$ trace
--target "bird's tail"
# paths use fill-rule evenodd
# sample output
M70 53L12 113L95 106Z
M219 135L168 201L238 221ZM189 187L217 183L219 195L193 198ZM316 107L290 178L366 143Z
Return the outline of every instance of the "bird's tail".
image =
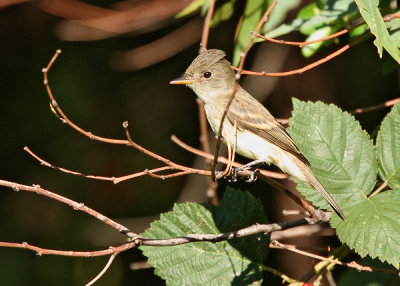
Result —
M304 174L311 186L317 190L324 198L338 215L342 220L345 220L345 217L343 213L340 208L331 196L322 185L318 180L310 169L306 165L306 171L304 168Z

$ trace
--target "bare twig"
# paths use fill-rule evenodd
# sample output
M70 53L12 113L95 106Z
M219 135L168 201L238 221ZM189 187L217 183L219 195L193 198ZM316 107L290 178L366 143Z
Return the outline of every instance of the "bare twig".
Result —
M301 225L319 223L323 222L322 220L309 218L304 218L285 222L268 224L257 224L241 229L234 231L218 234L188 234L184 236L175 238L167 239L151 239L143 238L139 241L141 245L152 246L171 246L189 243L194 242L206 241L215 243L216 242L224 241L256 234L267 234L273 232L290 228Z
M210 23L213 15L215 4L215 0L210 0L208 9L207 14L204 21L202 36L201 43L201 48L206 49L207 49L208 40L210 27Z
M275 38L270 38L260 34L256 34L256 36L265 40L271 42L279 44L290 45L295 46L302 47L315 43L325 41L330 39L335 38L341 35L348 33L351 29L344 29L340 31L330 35L329 36L314 40L310 41L298 42L289 41L281 40L273 39Z
M204 105L201 100L198 98L196 99L198 106L199 117L200 129L200 142L205 153L211 153L210 145L209 141L207 124L206 113L205 115ZM210 164L212 162L211 161L208 157L208 160L205 161Z
M324 263L320 264L326 266L329 264L339 265L355 269L359 271L374 272L382 272L387 273L400 274L399 270L380 268L373 268L369 266L364 266L359 264L354 261L347 263L348 262L343 262L339 260L347 255L350 251L347 245L342 245L333 252L330 258L318 255L302 250L290 245L284 244L276 240L272 240L269 247L273 248L286 250L305 256L320 260ZM316 272L312 271L301 280L306 281L312 277L312 275L317 273L325 267L314 266L314 269L320 270Z
M98 212L86 206L82 203L79 203L75 201L42 188L38 185L29 186L20 184L13 182L2 180L0 180L0 185L5 186L11 188L15 191L19 191L21 190L39 194L53 199L63 203L70 206L75 210L78 210L86 213L92 216L115 229L120 232L132 239L137 239L138 235L134 233L124 226L120 224Z
M385 102L381 104L375 105L369 107L363 108L358 108L350 112L352 114L359 114L372 111L383 108L392 106L399 102L400 98L396 98Z
M345 45L341 48L332 53L325 57L308 65L301 68L289 71L284 72L270 73L264 71L260 72L251 71L247 70L242 70L240 67L238 68L232 66L232 69L236 70L238 73L243 74L260 76L277 77L281 77L285 76L302 74L304 72L314 68L338 56L349 49L363 38L365 37L364 33L356 38L350 43Z
M282 77L292 75L298 75L304 73L304 72L314 68L317 66L329 61L330 60L346 51L350 48L352 44L346 44L341 48L325 57L306 66L299 69L284 72L270 73L262 71L263 72L258 72L246 70L240 70L241 74L260 76L278 77ZM232 67L234 69L239 71L239 69Z
M217 136L216 137L216 145L214 154L214 158L212 163L211 172L211 176L214 182L216 179L216 173L215 175L217 160L219 156L219 151L221 144L222 140L222 136L221 136L223 128L224 122L226 116L230 106L238 89L238 83L236 80L232 94L230 97L222 115Z
M92 285L103 276L106 271L108 270L117 254L112 254L114 255L111 255L106 265L105 266L96 277L95 277L88 283L84 286L90 286Z
M79 251L61 250L47 249L35 246L30 244L26 242L19 243L7 242L0 242L0 247L17 248L30 250L34 252L39 256L46 255L66 256L73 257L82 257L86 258L102 256L111 255L119 253L133 248L137 245L135 242L131 242L115 247L110 247L107 249L95 251Z
M237 80L239 80L242 73L241 72L243 68L245 60L250 49L253 43L256 36L263 25L263 24L267 22L268 18L269 15L276 5L278 1L276 0L269 6L269 7L260 20L255 29L251 34L251 36L243 52L240 57L240 60L238 68L238 72L236 75Z

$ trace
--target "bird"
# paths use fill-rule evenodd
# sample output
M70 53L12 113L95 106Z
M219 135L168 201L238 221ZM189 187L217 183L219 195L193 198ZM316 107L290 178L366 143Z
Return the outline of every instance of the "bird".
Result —
M203 103L207 119L214 133L218 134L222 117L228 102L234 92L234 97L224 119L223 128L223 140L225 144L235 145L237 153L254 161L244 166L252 166L261 163L276 165L284 172L311 186L319 192L341 219L345 221L345 216L340 208L310 169L308 160L303 156L292 138L285 129L262 104L253 97L236 82L235 72L233 71L224 51L216 49L204 49L192 62L181 77L171 81L170 84L177 85L185 85L192 89L197 96Z

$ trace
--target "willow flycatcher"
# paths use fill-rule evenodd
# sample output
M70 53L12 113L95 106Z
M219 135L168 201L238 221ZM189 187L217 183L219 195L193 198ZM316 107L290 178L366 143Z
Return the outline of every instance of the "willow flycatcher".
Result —
M302 155L292 139L283 126L279 124L266 108L254 98L238 84L235 95L224 120L223 133L228 138L224 138L224 143L236 144L236 153L251 159L256 163L260 162L277 165L281 170L295 177L301 181L309 184L319 192L339 216L344 220L345 216L337 204L308 167L309 163L306 158ZM203 102L208 121L213 131L218 134L221 120L228 101L234 92L235 84L235 74L230 64L225 58L225 51L211 49L204 51L194 59L181 78L171 81L170 84L184 84L191 88Z

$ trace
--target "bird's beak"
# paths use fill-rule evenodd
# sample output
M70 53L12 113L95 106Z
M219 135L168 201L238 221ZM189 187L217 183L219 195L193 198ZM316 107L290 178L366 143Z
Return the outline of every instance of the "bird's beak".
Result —
M170 84L179 85L186 85L196 82L196 81L192 79L188 79L183 76L181 77L180 77L174 80L170 81Z

